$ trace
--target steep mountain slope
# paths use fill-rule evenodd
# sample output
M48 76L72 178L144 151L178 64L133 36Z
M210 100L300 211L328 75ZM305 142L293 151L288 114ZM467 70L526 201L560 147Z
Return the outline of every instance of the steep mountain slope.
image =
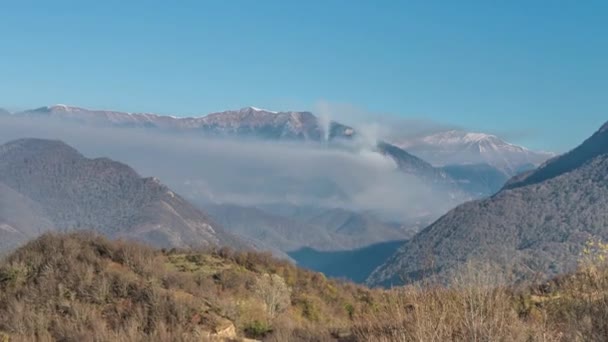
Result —
M142 178L128 166L105 158L91 159L86 158L73 148L59 141L35 139L20 139L0 146L0 176L2 200L13 203L13 210L6 209L2 217L3 221L25 237L32 237L51 226L57 229L93 229L111 237L124 237L133 238L159 246L203 246L213 244L238 244L237 239L223 232L220 227L215 227L208 217L154 178Z
M379 142L377 148L380 153L390 156L395 160L399 168L405 172L416 175L432 183L447 185L445 184L454 185L453 180L451 180L447 174L440 169L434 167L427 162L417 157L394 145L384 142Z
M437 273L441 276L470 259L479 259L499 265L517 279L552 276L572 269L586 241L592 238L608 239L608 143L608 128L604 126L580 146L563 156L555 158L537 170L514 180L502 191L488 199L466 203L454 209L404 244L396 254L370 276L369 282L375 284L387 284L420 279L426 275Z
M510 189L532 184L536 184L576 169L596 157L608 153L608 123L599 129L596 133L575 149L563 155L548 161L535 170L532 170L515 177L509 181L505 188Z
M522 147L508 143L494 135L479 133L474 133L456 130L450 130L429 135L397 141L397 145L435 165L466 164L486 164L496 167L510 176L514 175L523 167L530 165L538 165L554 155L550 153L532 151Z

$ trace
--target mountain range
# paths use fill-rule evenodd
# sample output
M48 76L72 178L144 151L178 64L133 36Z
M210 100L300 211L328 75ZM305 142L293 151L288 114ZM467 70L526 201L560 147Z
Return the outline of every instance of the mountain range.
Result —
M438 276L444 279L469 260L481 260L497 265L512 279L545 279L574 269L587 242L595 239L608 240L608 123L579 146L566 154L551 159L537 169L512 178L502 190L489 198L465 203L452 210L408 241L383 265L374 271L368 280L370 284L395 284L416 281L429 276Z
M492 136L464 134L459 140L452 131L453 138L424 139L427 150L422 149L423 144L409 144L403 148L382 139L367 147L372 152L392 159L398 171L414 178L402 190L416 192L418 188L432 189L436 204L398 222L371 211L331 206L289 203L293 208L283 211L275 209L287 203L262 203L254 205L226 202L214 203L197 197L191 182L172 184L192 202L210 214L205 214L164 186L157 185L178 198L172 202L164 198L145 198L155 203L128 210L129 204L113 201L124 207L109 219L96 210L97 206L116 210L101 198L89 208L81 209L77 197L66 203L59 202L39 203L38 198L52 198L47 194L32 194L9 183L0 200L10 201L17 196L24 197L9 213L35 211L36 224L27 223L41 230L62 228L75 229L86 226L103 231L106 235L132 237L161 246L186 246L200 240L205 244L235 245L239 243L231 234L237 234L241 240L284 257L288 256L306 263L316 258L315 253L340 253L339 262L324 266L338 271L350 262L343 252L354 249L359 260L367 259L370 250L377 254L380 244L412 238L416 232L448 209L468 200L488 196L499 190L516 168L524 169L544 158L534 152L503 142ZM294 143L316 144L329 149L356 151L361 135L355 128L337 122L320 119L310 112L277 112L251 107L194 117L182 117L100 110L91 110L73 106L55 105L11 114L5 111L3 115L16 119L25 119L41 124L48 122L71 123L93 127L117 127L129 130L166 133L177 136L200 136L214 138L225 138L253 139ZM310 183L294 183L293 179L270 176L267 181L289 193L304 187L311 190L318 189L323 198L342 198L347 195L336 182L317 177ZM134 182L141 178L128 166L107 160L99 169L88 170L91 177L105 169L123 165ZM477 151L475 158L468 158L472 153L462 152L451 160L445 152L457 150ZM210 229L192 228L192 222L209 224ZM383 261L376 258L367 268L378 266ZM65 209L55 216L53 204ZM24 237L38 235L20 228ZM264 184L250 181L252 189ZM65 211L70 205L76 209L73 213ZM17 234L5 226L6 234ZM103 183L98 189L105 189L108 185ZM141 201L135 197L124 201ZM212 166L215 160L204 160ZM223 232L222 226L229 230L230 234ZM159 182L149 178L151 185ZM311 266L320 266L315 262L309 262ZM364 275L357 273L357 281ZM73 156L67 159L81 160ZM86 189L92 193L98 190ZM421 155L432 161L428 162Z
M203 134L209 136L234 137L252 137L272 140L329 141L344 139L349 140L354 138L359 134L353 127L329 120L322 120L312 113L295 111L279 112L252 107L213 113L196 117L182 117L144 113L133 113L104 110L92 110L68 105L53 105L15 113L13 116L35 118L50 118L97 125L140 128L150 128L174 132L187 132ZM400 167L408 172L432 178L436 181L443 182L451 177L438 168L432 166L475 164L487 164L500 170L511 176L534 167L554 155L550 153L532 151L506 142L493 135L452 130L414 138L394 139L395 143L387 141L378 141L377 150L396 159Z
M535 151L509 143L494 135L482 133L467 132L460 130L448 130L425 135L403 139L396 139L396 145L436 166L472 164L487 164L503 172L508 176L513 176L521 172L534 168L555 155L549 152Z
M0 146L0 233L1 249L13 248L18 244L50 230L68 230L91 229L110 237L136 239L159 247L198 247L215 245L246 246L239 239L227 233L207 216L155 178L141 178L130 166L104 158L88 159L73 148L60 141L37 139L19 139Z
M409 185L403 192L425 192L442 199L434 202L437 207L412 210L416 220L426 221L438 216L441 212L471 198L471 194L461 189L460 182L451 178L443 169L435 167L423 160L387 142L379 141L375 145L360 147L359 134L354 128L337 122L321 120L309 112L275 112L252 107L195 117L180 117L98 110L90 110L74 106L54 105L12 114L11 118L16 120L25 119L30 123L43 126L50 122L59 123L60 137L65 123L73 123L90 127L117 127L128 130L145 131L153 135L157 132L177 137L198 136L216 138L238 138L241 145L232 147L238 149L253 138L274 143L278 141L290 144L317 145L316 149L329 151L333 150L359 159L359 149L366 149L369 155L383 156L393 161L398 172L413 178L401 184ZM240 203L206 201L200 198L196 188L190 185L200 180L178 177L171 184L189 199L204 207L210 204L224 205L224 210L230 209L230 227L248 228L238 232L250 240L276 247L285 252L305 247L326 251L362 247L366 245L395 239L402 240L411 234L410 223L406 230L393 228L404 226L403 222L396 222L395 218L380 218L373 212L359 213L351 207L332 204L325 207L320 206L318 213L336 216L339 210L349 211L352 222L356 222L358 230L351 236L331 231L336 228L287 217L280 217L251 206L247 208ZM320 170L320 175L308 180L290 178L291 172L285 177L261 173L259 179L246 182L244 177L240 177L247 191L255 191L259 181L273 183L263 187L277 188L279 194L292 194L301 195L304 191L327 201L350 201L351 191L359 191L357 184L337 184L335 180L327 179ZM221 212L215 212L215 219L227 224L226 215ZM95 153L107 153L103 142L94 149ZM306 236L299 231L318 231L314 238ZM209 166L223 162L207 159ZM151 175L159 174L156 170L145 169ZM280 227L291 226L292 232ZM373 182L369 178L356 181ZM298 154L300 150L294 149L291 153ZM251 225L251 221L264 224ZM353 189L345 192L345 186ZM121 157L126 162L132 159ZM234 218L243 218L237 223Z
M219 136L245 136L269 139L311 140L315 141L328 140L338 138L348 138L355 132L351 128L332 121L323 126L315 115L309 112L275 112L253 107L248 107L237 110L230 110L197 117L180 117L147 113L133 113L103 110L91 110L74 106L60 105L53 105L16 113L13 115L33 118L44 117L66 120L80 123L99 124L126 127L153 128L172 131L186 131Z

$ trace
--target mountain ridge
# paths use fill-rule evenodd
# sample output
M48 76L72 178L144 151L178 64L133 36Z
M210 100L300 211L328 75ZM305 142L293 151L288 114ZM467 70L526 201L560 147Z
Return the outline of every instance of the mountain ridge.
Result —
M22 206L38 208L27 216L37 212L41 221L52 223L48 229L93 229L108 236L134 238L160 247L177 247L228 244L241 245L238 240L225 232L205 215L155 178L142 178L128 165L105 158L89 159L70 146L58 140L51 140L26 138L12 141L0 146L0 183L5 186L2 192L11 198L23 197ZM4 223L23 226L26 219L16 218L0 217ZM20 231L24 237L32 238L32 232L23 227Z
M541 151L533 151L527 148L507 142L495 135L461 130L448 130L404 139L393 139L396 145L421 158L428 161L437 166L477 164L484 163L495 167L503 172L508 176L513 176L518 173L521 168L527 165L537 166L548 159L556 155L552 153Z
M335 121L321 119L310 112L299 112L291 111L281 112L269 111L254 107L247 107L237 110L228 110L195 117L183 117L169 116L146 113L132 113L104 110L91 110L75 106L55 105L14 113L14 117L47 117L66 120L79 123L108 124L112 126L163 129L171 132L182 131L217 136L253 137L274 140L293 140L323 142L345 140L352 140L360 134L353 128ZM429 183L445 187L456 194L457 182L450 179L448 175L440 169L433 166L424 160L388 142L380 140L371 149L392 158L402 171L421 177Z
M574 149L558 157L549 160L536 169L520 175L513 178L505 185L505 189L510 189L518 187L541 182L555 177L573 170L578 167L582 166L584 163L597 156L608 152L608 122L580 145Z

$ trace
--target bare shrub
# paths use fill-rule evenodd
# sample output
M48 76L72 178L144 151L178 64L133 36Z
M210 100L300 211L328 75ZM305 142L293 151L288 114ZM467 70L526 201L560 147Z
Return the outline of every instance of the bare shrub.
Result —
M549 330L540 322L526 322L519 317L514 305L514 299L506 287L500 272L488 264L471 262L456 272L449 287L438 284L421 284L400 288L395 288L385 292L375 313L359 320L354 327L355 334L360 340L384 342L395 341L399 342L414 341L557 341L559 334Z
M286 284L284 279L280 276L276 274L263 274L263 276L259 277L256 282L254 287L254 291L257 296L262 299L266 306L267 315L272 319L289 307L291 303L291 289Z

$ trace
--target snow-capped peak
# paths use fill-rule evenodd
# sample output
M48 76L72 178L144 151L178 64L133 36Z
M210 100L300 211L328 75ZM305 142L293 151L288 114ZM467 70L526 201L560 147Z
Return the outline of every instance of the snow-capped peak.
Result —
M493 140L500 140L497 136L489 134L483 133L474 132L470 132L455 130L451 130L449 131L441 132L429 135L423 138L424 141L428 143L439 144L469 143L476 143L484 141Z
M471 133L466 133L462 138L463 141L468 142L479 142L485 140L489 140L498 139L498 137L497 136L483 133L469 132Z
M252 106L251 106L247 108L257 112L266 112L274 114L278 114L278 112L277 111L273 111L256 107Z
M512 144L503 140L495 135L476 132L468 132L460 130L449 130L415 138L411 138L398 143L405 149L435 165L486 163L504 170L510 175L517 171L521 165L539 165L552 155L547 153L532 151L524 147Z
M48 109L61 110L70 111L68 110L76 109L76 107L71 106L63 104L57 104L47 107Z
M58 112L73 112L84 111L85 109L77 107L64 104L56 104L54 105L46 106L36 109L36 111L53 112L53 111Z

